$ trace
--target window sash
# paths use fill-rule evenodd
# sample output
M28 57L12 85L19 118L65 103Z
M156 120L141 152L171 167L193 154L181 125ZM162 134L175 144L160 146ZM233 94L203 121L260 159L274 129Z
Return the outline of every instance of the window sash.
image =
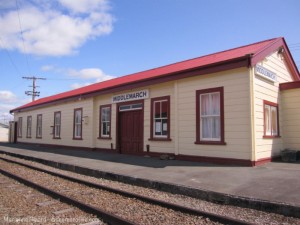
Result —
M54 123L54 137L56 138L60 138L61 130L61 114L60 112L56 112L54 118L55 116Z
M38 137L42 137L42 115L37 115L37 132L36 136Z
M169 113L168 104L168 100L166 99L163 100L153 101L153 135L154 137L167 138L168 136L168 125L169 121L168 117Z
M265 104L264 108L265 122L265 135L268 136L278 136L278 108L277 106L273 106L271 105Z
M111 107L109 106L105 107L102 107L101 110L101 123L100 130L101 128L100 136L103 137L110 137L111 121Z
M32 118L33 117L29 116L27 118L27 135L25 136L30 137L31 137L31 132L32 122Z
M203 141L221 141L221 111L220 96L220 92L210 92L212 93L208 93L200 94L200 140Z
M74 117L75 115L74 124L74 137L77 138L81 138L82 136L82 110L80 109L76 110L75 109L75 113Z
M22 137L22 117L19 117L18 120L18 137Z

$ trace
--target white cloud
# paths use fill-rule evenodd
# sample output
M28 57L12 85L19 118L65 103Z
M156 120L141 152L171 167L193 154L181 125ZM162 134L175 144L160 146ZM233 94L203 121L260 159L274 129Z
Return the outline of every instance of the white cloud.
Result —
M73 89L79 88L85 86L90 85L90 84L104 81L109 80L115 78L114 76L108 75L104 73L101 69L95 68L84 68L86 69L76 70L72 69L68 70L68 75L75 78L86 79L95 79L94 82L76 83L72 84L71 87Z
M102 82L100 81L108 80L113 78L115 77L105 74L101 69L95 68L86 68L78 71L71 68L68 72L69 76L76 77L84 79L90 79L94 78L97 79L97 82Z
M15 94L10 91L4 90L0 90L0 101L3 102L9 103L14 102L16 101L17 97Z
M87 13L93 11L103 10L107 10L108 8L107 0L87 0L83 1L65 0L59 0L60 3L65 7L71 10L75 13Z
M73 89L77 89L82 87L87 86L93 83L75 83L71 85L72 90Z
M50 71L54 70L54 66L52 65L45 65L41 67L41 70L44 71Z
M11 50L17 49L21 52L29 53L37 55L44 55L59 56L72 54L88 40L97 37L108 34L112 32L114 19L109 12L109 2L105 0L92 0L80 1L62 0L50 1L33 0L23 2L18 13L17 8L4 11L0 17L0 27L1 47ZM21 25L23 33L24 45L20 32L20 26L18 16L20 16Z

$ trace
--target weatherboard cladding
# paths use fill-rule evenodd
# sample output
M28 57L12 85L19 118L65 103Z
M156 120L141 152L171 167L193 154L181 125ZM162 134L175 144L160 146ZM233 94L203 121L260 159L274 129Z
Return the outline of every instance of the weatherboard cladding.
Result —
M236 60L249 61L248 66L253 65L253 62L256 62L260 60L272 51L276 50L279 46L283 46L286 50L285 54L291 59L292 58L283 38L276 38L267 40L244 46L220 52L196 58L172 64L140 72L125 76L94 84L48 97L42 98L12 110L10 111L12 112L41 105L78 96L81 96L105 90L109 90L114 88L149 80L158 79L168 76L171 76L180 73L211 66L213 67L218 66L221 64L229 64ZM294 73L295 79L299 80L299 73L292 59L290 67ZM223 70L227 70L225 66Z

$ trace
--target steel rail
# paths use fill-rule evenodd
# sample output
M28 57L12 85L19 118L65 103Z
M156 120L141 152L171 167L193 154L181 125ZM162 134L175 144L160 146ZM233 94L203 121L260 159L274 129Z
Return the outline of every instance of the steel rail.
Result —
M81 179L47 170L30 165L10 159L7 159L0 156L0 160L1 159L8 162L13 163L35 170L49 174L55 176L74 182L88 186L94 188L100 189L124 196L126 197L133 198L152 204L158 205L167 208L189 214L208 218L213 221L218 222L225 224L240 225L249 225L253 224L240 220L229 217L203 211L168 202L148 197L130 192L117 189L103 185L95 183Z
M112 225L135 225L137 224L130 221L129 221L118 216L102 210L100 209L84 203L75 199L62 194L52 190L44 186L35 183L16 175L9 172L0 168L0 173L6 176L16 180L24 184L52 197L70 205L72 205L80 209L81 210L91 214L94 214L105 222Z

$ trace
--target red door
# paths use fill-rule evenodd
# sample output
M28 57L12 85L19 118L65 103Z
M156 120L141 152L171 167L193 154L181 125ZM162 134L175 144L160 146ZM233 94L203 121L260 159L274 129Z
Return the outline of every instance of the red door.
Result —
M138 110L134 111L131 111L119 112L119 144L120 152L123 153L138 153L143 151L143 115L142 110Z

